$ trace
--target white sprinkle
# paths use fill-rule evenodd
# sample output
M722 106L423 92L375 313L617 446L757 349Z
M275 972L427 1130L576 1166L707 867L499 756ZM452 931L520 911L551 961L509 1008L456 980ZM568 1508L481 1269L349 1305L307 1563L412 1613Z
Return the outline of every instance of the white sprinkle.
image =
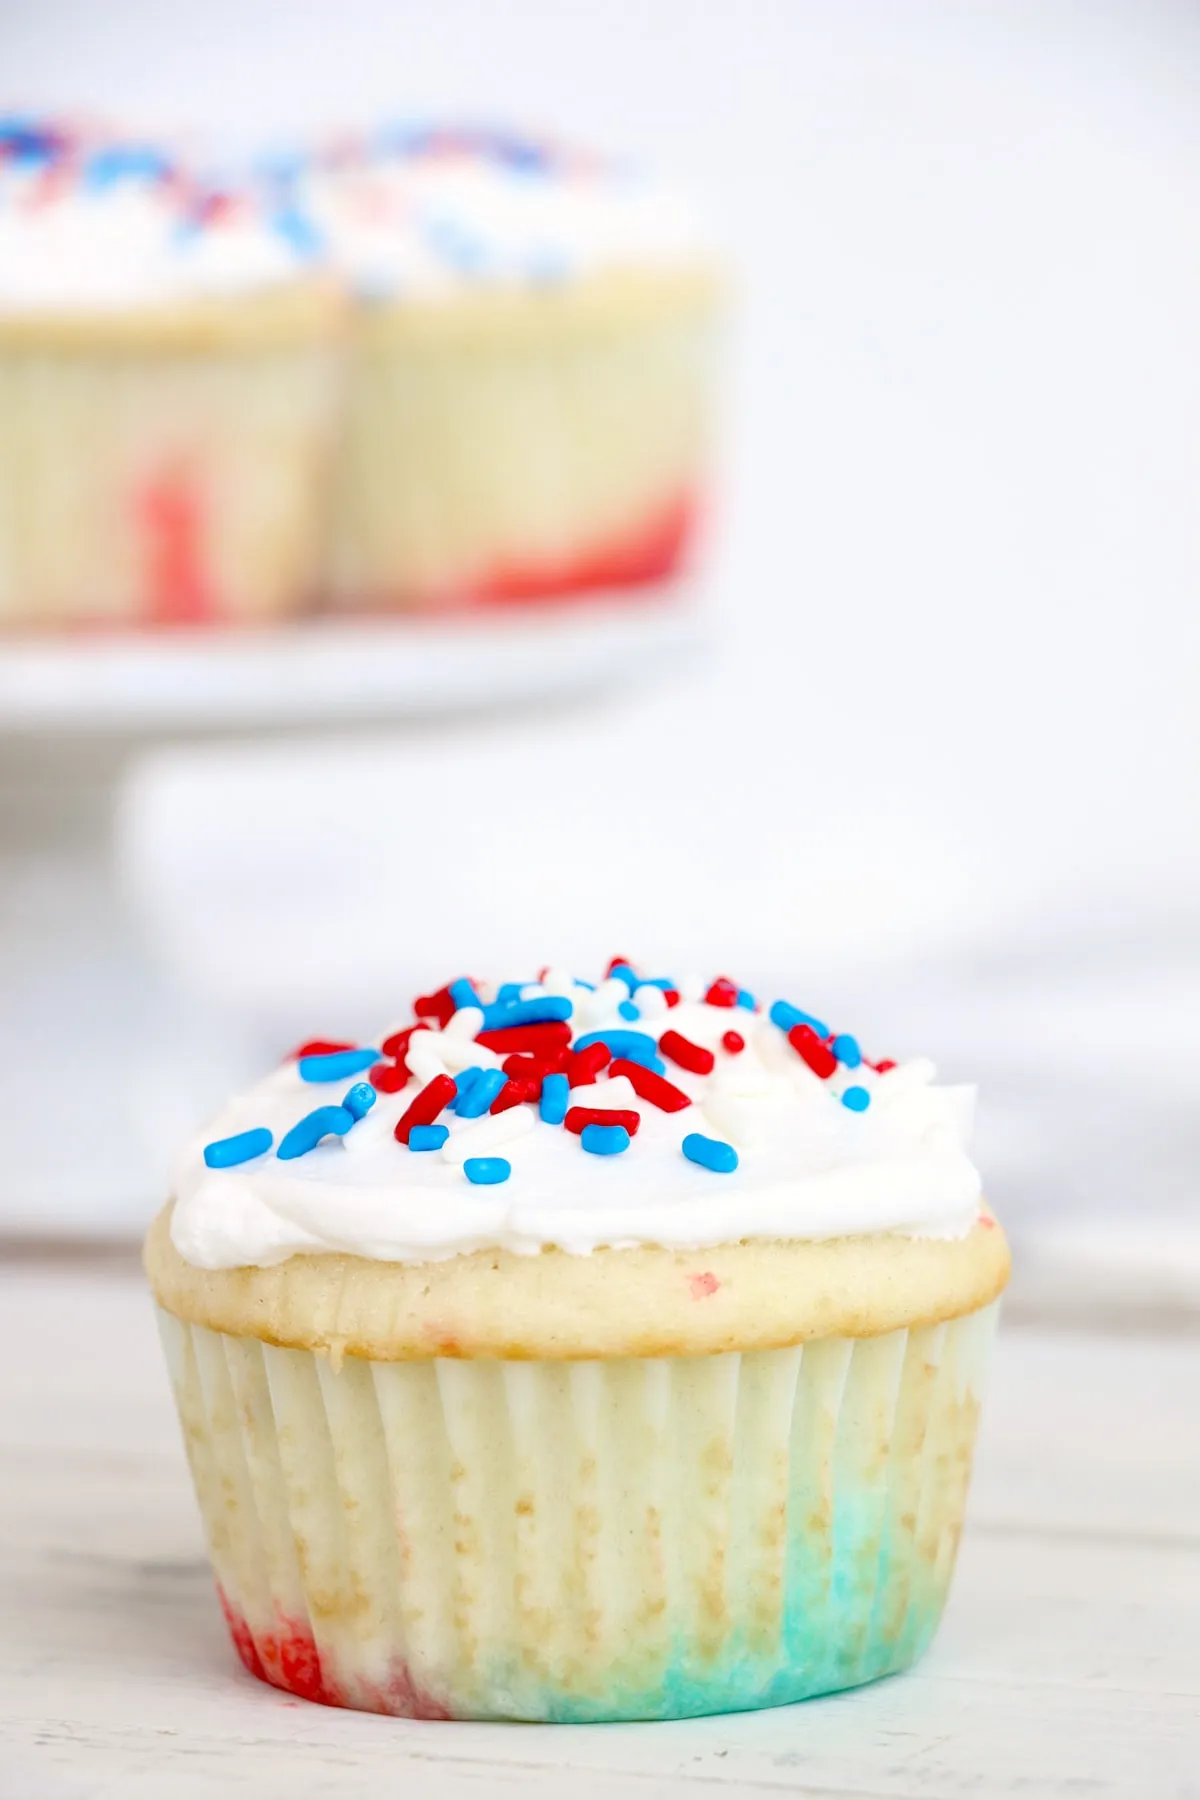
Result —
M702 976L689 972L679 981L677 990L680 994L682 1000L691 1003L699 1003L707 990L707 984Z
M575 1000L577 985L573 976L568 972L559 968L548 969L541 985L541 989L545 994L557 997L563 997Z
M916 1057L899 1064L893 1069L877 1076L875 1086L877 1099L884 1104L910 1092L916 1088L929 1085L936 1077L936 1065L927 1057Z
M484 1017L482 1009L474 1006L464 1006L455 1012L445 1026L444 1035L460 1038L473 1039L483 1027Z
M628 988L624 982L613 976L601 982L592 994L585 991L581 1004L585 1021L590 1026L597 1027L614 1023L622 1023L618 1009L621 1002L628 998Z
M597 1109L622 1110L639 1109L643 1104L627 1077L621 1076L570 1090L570 1104Z
M424 1087L437 1075L447 1073L446 1063L441 1052L441 1035L423 1032L414 1032L404 1055L404 1059L412 1073ZM435 1035L438 1041L435 1049Z
M442 1034L438 1041L438 1050L447 1072L455 1074L469 1067L496 1068L501 1066L503 1059L498 1053L468 1038L455 1035Z
M664 1016L669 1011L665 995L661 989L650 984L642 984L636 989L633 997L644 1021Z
M520 1000L529 1000L545 996L547 990L540 982L534 982L521 987L519 994Z
M461 1164L470 1157L486 1154L531 1132L537 1123L534 1111L525 1105L518 1105L498 1114L489 1114L460 1128L451 1125L451 1134L441 1151L443 1159L451 1164Z

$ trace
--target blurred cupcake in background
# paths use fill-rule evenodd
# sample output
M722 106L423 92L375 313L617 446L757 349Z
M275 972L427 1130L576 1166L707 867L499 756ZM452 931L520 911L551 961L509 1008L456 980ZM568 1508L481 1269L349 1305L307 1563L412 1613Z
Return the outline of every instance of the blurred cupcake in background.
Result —
M335 425L342 302L315 255L316 242L296 214L269 206L245 184L209 187L159 146L30 118L0 119L0 625L7 627L268 620L301 609L315 598Z
M532 599L656 583L682 566L702 507L711 425L714 338L720 299L719 271L685 207L670 193L611 162L488 130L392 129L369 142L324 153L277 175L282 204L300 204L356 299L353 360L339 459L327 589L335 606L381 608Z

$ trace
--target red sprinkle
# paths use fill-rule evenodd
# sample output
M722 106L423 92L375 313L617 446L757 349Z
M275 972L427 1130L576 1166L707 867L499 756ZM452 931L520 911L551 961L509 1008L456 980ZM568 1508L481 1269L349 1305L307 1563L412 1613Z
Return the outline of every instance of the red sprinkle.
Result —
M822 1079L828 1079L837 1069L838 1059L828 1045L807 1025L797 1024L788 1031L788 1040L810 1069Z
M568 1059L568 1053L561 1052L550 1056L527 1053L514 1053L505 1058L502 1064L503 1073L511 1077L540 1081L546 1074L555 1072L562 1068Z
M413 1009L418 1018L435 1017L443 1029L456 1010L454 1001L446 986L431 995L418 997L413 1004Z
M672 988L664 990L664 995L668 1008L672 1008L676 1006L680 1003L680 995L678 991Z
M897 1065L893 1059L883 1059L874 1065L876 1072L882 1074L894 1069Z
M324 1040L312 1040L306 1042L291 1052L287 1060L298 1060L304 1057L337 1053L358 1047L352 1042Z
M605 979L611 978L615 969L619 967L631 968L634 966L628 958L623 956L618 956L611 958L605 971Z
M415 1125L433 1123L456 1093L456 1085L450 1075L436 1075L415 1097L396 1124L394 1134L396 1141L408 1145L410 1129Z
M739 990L728 978L720 977L710 985L704 997L705 1004L727 1008L736 1007Z
M659 1041L659 1050L672 1061L693 1073L708 1074L714 1069L715 1057L712 1052L695 1044L674 1030L663 1033Z
M392 1063L378 1063L372 1066L368 1076L371 1086L381 1093L392 1093L400 1091L407 1083L411 1073L405 1061L401 1058Z
M691 1104L689 1097L678 1088L656 1073L631 1060L619 1059L612 1062L609 1073L611 1077L625 1076L639 1096L665 1112L675 1112L683 1109Z
M725 1050L731 1054L739 1054L745 1049L745 1041L742 1035L736 1031L732 1029L724 1033L721 1041Z
M623 1125L631 1137L635 1135L640 1123L640 1115L634 1110L591 1108L575 1106L569 1108L563 1121L567 1130L579 1135L587 1125L594 1124L605 1126Z
M510 1077L491 1105L489 1111L493 1114L501 1113L525 1102L537 1101L541 1096L541 1077L535 1079Z
M571 1027L568 1021L548 1021L524 1026L514 1026L479 1032L475 1041L499 1053L527 1051L536 1054L549 1054L570 1044Z
M608 1044L598 1041L582 1050L572 1053L565 1069L570 1088L588 1085L594 1082L597 1076L612 1060L612 1054Z

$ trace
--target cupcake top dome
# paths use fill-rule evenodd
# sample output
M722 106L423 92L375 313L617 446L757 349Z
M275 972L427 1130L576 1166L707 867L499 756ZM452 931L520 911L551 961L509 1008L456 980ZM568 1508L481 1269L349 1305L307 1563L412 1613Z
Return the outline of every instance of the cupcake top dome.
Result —
M213 176L170 146L51 118L15 115L0 118L0 314L120 309L247 293L316 273L364 300L447 297L479 286L543 287L595 272L684 267L705 259L696 223L678 197L620 163L492 129L399 126L357 138L258 159Z
M679 196L623 163L546 141L491 128L396 124L367 136L264 164L260 171L287 207L309 221L331 264L361 298L427 297L482 285L542 286L597 272L679 266L704 258L703 241L694 216Z
M183 1260L206 1269L271 1265L298 1253L341 1252L381 1261L426 1262L487 1248L532 1255L550 1246L576 1255L648 1244L683 1250L760 1239L816 1239L878 1233L963 1237L980 1216L980 1179L967 1154L974 1090L935 1085L932 1063L869 1058L856 1040L783 998L764 1004L734 982L646 976L618 958L595 985L550 968L534 980L491 987L462 977L415 1001L410 1018L366 1045L313 1041L224 1111L184 1151L175 1170L171 1239Z
M169 148L152 142L41 117L0 116L0 314L113 311L237 295L294 281L312 268L316 246L304 223L249 181L207 179Z

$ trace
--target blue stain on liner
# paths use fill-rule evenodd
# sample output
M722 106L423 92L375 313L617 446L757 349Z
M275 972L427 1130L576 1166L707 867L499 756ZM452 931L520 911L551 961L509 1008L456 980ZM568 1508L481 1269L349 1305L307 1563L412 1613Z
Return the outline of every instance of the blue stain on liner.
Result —
M552 1073L544 1077L539 1105L539 1116L543 1122L553 1125L561 1125L564 1121L569 1102L569 1085L567 1076L562 1073Z
M483 1008L484 1018L482 1030L492 1030L550 1022L567 1022L572 1016L573 1002L564 996L545 995L528 999L494 1003Z
M829 1035L829 1028L824 1022L783 1000L777 1000L771 1007L769 1016L772 1022L783 1031L787 1032L797 1025L805 1025L812 1029L819 1038L826 1039Z
M865 1112L871 1103L871 1097L867 1089L860 1086L851 1086L844 1090L841 1096L843 1106L854 1112Z
M221 1169L237 1166L269 1151L273 1142L273 1135L269 1129L262 1127L251 1129L223 1139L214 1141L205 1146L203 1153L205 1165L211 1169Z
M279 1160L293 1160L309 1152L326 1136L344 1136L356 1122L353 1114L340 1105L327 1105L313 1110L294 1125L280 1142L277 1152Z
M507 1181L511 1174L511 1164L507 1159L499 1157L477 1157L466 1159L462 1165L467 1180L474 1185L495 1185Z
M752 1012L756 1010L757 1002L753 993L745 989L738 989L736 1006Z
M572 1046L573 1051L580 1051L595 1043L604 1043L610 1050L614 1058L624 1058L636 1062L658 1074L665 1074L666 1064L658 1054L656 1041L650 1034L620 1029L605 1029L586 1034L576 1040Z
M631 1000L626 1000L619 1003L617 1010L620 1016L627 1021L634 1022L640 1020L641 1016L640 1008Z
M383 1059L381 1051L374 1048L360 1048L349 1050L301 1057L297 1066L301 1080L310 1083L332 1082L360 1074Z
M620 1124L608 1126L596 1123L590 1123L584 1126L580 1140L583 1149L590 1154L605 1156L618 1154L630 1148L631 1139L628 1130Z
M465 978L459 978L450 983L446 990L457 1011L465 1007L483 1008L483 1003L471 982Z
M355 1083L342 1097L341 1106L357 1120L362 1119L375 1103L377 1098L376 1090L367 1083Z
M861 1050L856 1039L851 1034L838 1034L833 1041L832 1048L839 1061L848 1068L852 1069L860 1067L863 1061Z
M412 1125L409 1131L408 1146L410 1151L419 1152L435 1151L441 1148L447 1140L449 1133L448 1127L439 1123Z
M460 1118L478 1118L488 1111L492 1103L508 1083L508 1078L502 1070L488 1069L481 1071L466 1092L458 1094L455 1105L455 1111Z
M691 1133L684 1137L682 1144L683 1155L691 1162L719 1173L731 1173L738 1167L737 1151L728 1143L697 1133Z

